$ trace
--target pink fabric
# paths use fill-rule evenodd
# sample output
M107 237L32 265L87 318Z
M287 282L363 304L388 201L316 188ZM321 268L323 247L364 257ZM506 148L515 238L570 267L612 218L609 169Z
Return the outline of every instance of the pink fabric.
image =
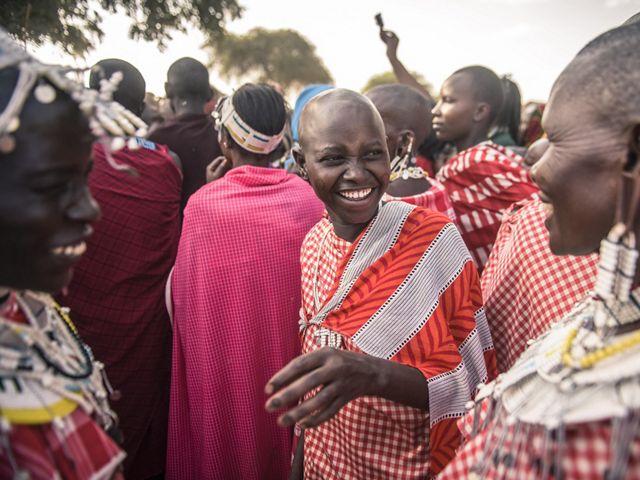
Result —
M269 378L299 353L298 320L301 290L299 252L305 234L321 218L323 206L305 182L281 170L245 166L233 170L224 177L204 187L192 196L185 210L184 225L172 281L174 333L167 473L168 479L282 479L287 477L290 463L291 432L276 425L276 414L266 414L264 387Z

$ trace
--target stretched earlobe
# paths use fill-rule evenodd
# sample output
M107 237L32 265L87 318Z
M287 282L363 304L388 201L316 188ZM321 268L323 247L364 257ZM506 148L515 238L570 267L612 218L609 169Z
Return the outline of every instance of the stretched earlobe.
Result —
M291 149L291 153L298 167L298 170L301 177L302 178L307 181L309 180L308 171L307 173L304 154L300 145L296 142Z

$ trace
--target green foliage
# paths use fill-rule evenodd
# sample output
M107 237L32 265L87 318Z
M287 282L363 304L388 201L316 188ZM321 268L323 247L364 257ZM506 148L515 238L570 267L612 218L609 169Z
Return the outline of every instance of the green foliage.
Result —
M362 93L378 86L388 84L399 83L395 75L392 71L385 72L376 74L370 77L366 84L362 89ZM433 91L433 85L429 82L420 74L415 72L411 72L412 76L431 94L432 98L437 98Z
M297 32L289 29L273 30L255 28L243 35L227 34L217 40L209 40L205 46L210 52L210 66L216 69L228 80L262 82L271 82L280 85L284 91L305 86L312 83L333 83L333 78L315 51L315 47L304 37Z
M226 21L240 17L243 9L236 0L3 0L0 10L0 25L20 40L34 44L38 46L48 41L63 48L69 54L82 56L95 47L105 34L101 28L102 16L94 7L98 5L108 12L123 11L132 21L129 33L131 38L156 42L161 50L165 48L174 31L186 33L190 28L197 28L213 38L217 38L223 35Z

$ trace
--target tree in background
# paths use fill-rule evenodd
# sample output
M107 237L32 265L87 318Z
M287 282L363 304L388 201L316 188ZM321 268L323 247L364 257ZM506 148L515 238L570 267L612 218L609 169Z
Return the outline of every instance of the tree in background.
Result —
M0 25L20 40L39 46L48 41L62 48L71 55L82 56L95 47L104 35L101 25L103 19L101 13L94 8L97 4L105 11L111 13L122 11L131 19L132 23L129 31L130 38L156 42L161 50L166 47L168 41L172 38L171 34L176 31L185 33L195 27L213 39L220 38L225 32L225 22L241 17L243 10L236 0L2 0L0 11Z
M379 85L398 83L398 81L395 75L391 70L383 73L376 74L370 77L365 86L363 87L362 92L365 92ZM436 98L436 96L433 92L433 85L429 82L420 74L415 72L411 72L412 76L430 93L432 98Z
M253 28L245 34L239 35L228 33L223 37L208 40L205 46L210 52L210 66L218 70L227 80L277 83L286 92L292 88L297 89L312 83L332 83L333 79L323 62L316 54L315 47L304 36L291 29L269 30L262 28Z

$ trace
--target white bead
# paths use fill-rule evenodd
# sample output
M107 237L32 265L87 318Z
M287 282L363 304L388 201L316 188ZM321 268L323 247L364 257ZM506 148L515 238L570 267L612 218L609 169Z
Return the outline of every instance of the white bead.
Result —
M44 104L48 104L53 102L56 98L56 91L51 85L47 84L43 84L36 87L34 91L34 96L38 102Z
M111 142L110 147L112 151L117 151L123 148L126 144L124 138L120 137L114 137Z
M127 147L131 150L136 150L140 148L140 144L138 142L136 138L130 138L127 143Z

